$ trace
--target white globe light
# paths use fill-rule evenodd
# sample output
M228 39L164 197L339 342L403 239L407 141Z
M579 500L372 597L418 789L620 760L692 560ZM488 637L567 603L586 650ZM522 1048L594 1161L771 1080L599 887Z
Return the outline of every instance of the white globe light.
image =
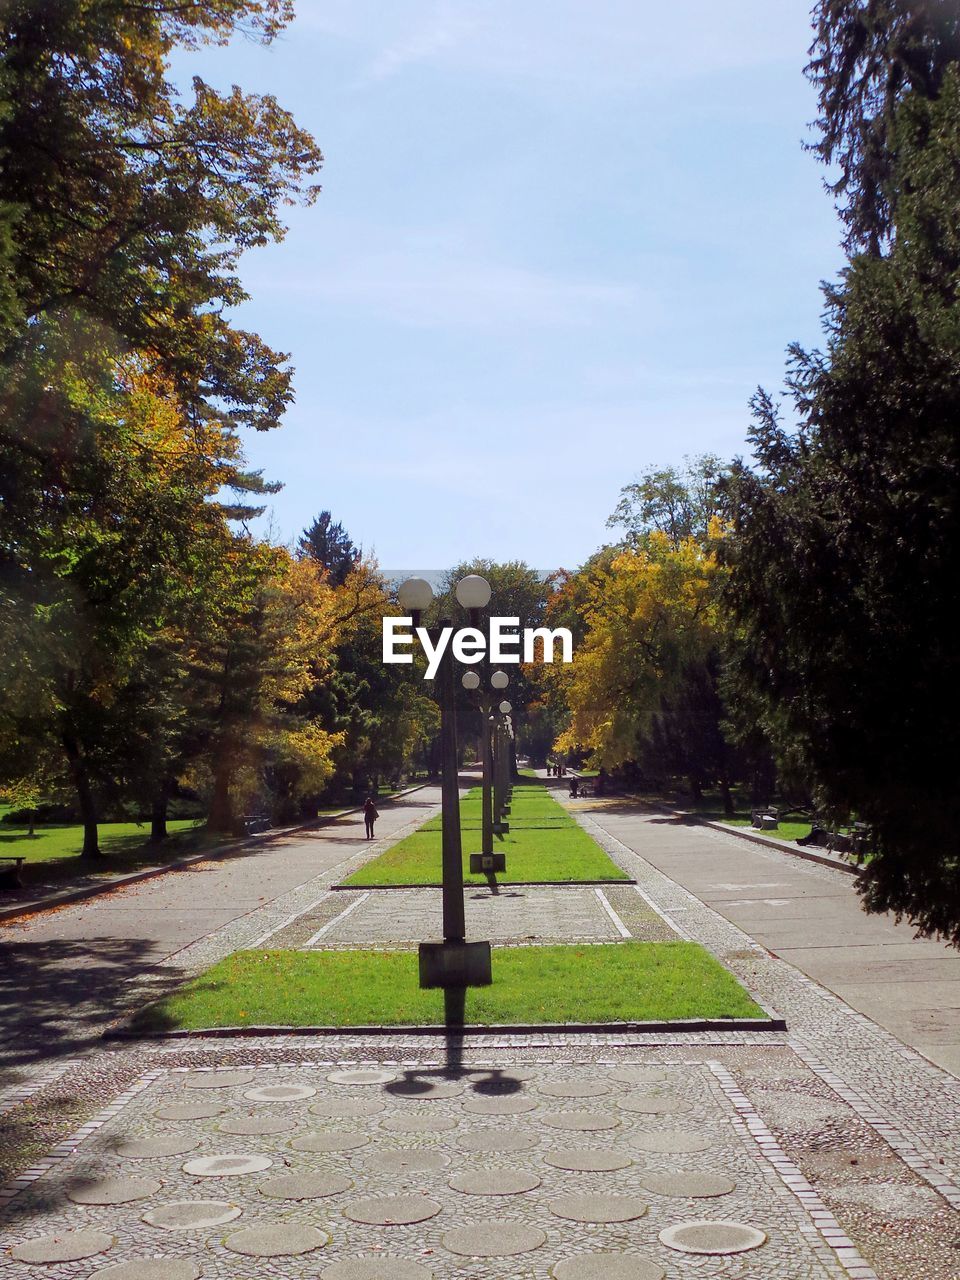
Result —
M470 690L474 690L478 688L480 684L480 677L476 671L466 671L462 677L462 684L465 689Z
M461 606L468 609L477 609L486 607L490 600L492 594L490 585L482 576L472 574L465 577L458 582L455 591L456 597Z
M490 680L491 687L498 690L507 688L509 681L509 677L506 672L499 670L492 673Z
M408 612L417 610L422 611L428 608L433 599L433 590L429 582L424 579L414 577L408 579L401 584L398 590L398 599L401 607Z
M509 701L505 700L499 704L499 711L505 715L509 714L512 710L512 705Z

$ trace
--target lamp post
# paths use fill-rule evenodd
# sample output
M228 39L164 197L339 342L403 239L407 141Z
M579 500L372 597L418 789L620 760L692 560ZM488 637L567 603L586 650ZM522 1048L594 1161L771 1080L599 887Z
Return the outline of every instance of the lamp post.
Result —
M507 686L509 678L505 672L497 670L490 675L491 693L482 692L478 700L482 718L482 801L481 852L470 854L470 872L475 873L492 873L505 870L505 854L493 852L493 838L495 830L494 789L496 782L494 748L494 733L496 725L495 696ZM463 688L473 692L481 688L481 677L476 671L467 671L462 678ZM502 827L499 813L496 813L496 825Z
M496 723L496 738L494 783L495 787L495 820L494 829L497 834L509 832L509 825L502 820L509 812L509 771L508 758L509 744L508 723L512 705L508 700L500 701L498 709L500 713Z
M484 985L492 982L490 942L466 943L457 748L454 659L448 648L444 654L437 673L441 716L442 906L443 942L421 944L419 950L420 986L426 987L461 988L472 985ZM433 600L433 589L425 579L412 578L403 583L398 590L399 605L410 613L414 628L420 626L422 613ZM489 585L475 574L458 583L458 600L465 582L467 599L459 602L472 609L483 607L491 597ZM444 618L430 634L435 644L443 628L451 625Z

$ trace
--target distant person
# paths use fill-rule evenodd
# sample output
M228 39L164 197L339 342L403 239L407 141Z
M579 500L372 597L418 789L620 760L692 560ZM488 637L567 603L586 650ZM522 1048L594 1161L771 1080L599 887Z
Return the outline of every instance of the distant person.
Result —
M367 839L374 839L374 824L379 815L373 795L369 795L365 800L363 808L366 836Z
M575 775L571 777L570 786L570 796L574 799L578 798L579 780Z

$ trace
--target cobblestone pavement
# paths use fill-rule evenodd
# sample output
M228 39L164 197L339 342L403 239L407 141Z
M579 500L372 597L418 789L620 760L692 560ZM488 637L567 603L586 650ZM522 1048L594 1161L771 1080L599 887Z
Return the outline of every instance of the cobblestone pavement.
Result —
M577 817L638 885L526 891L516 899L479 890L471 909L498 913L505 938L522 928L557 937L693 937L719 956L763 1003L786 1016L791 1031L670 1035L393 1035L200 1039L125 1045L71 1056L41 1055L0 1098L0 1149L17 1150L16 1174L0 1194L0 1276L82 1280L266 1276L364 1280L461 1277L624 1280L694 1277L956 1280L960 1275L958 1081L764 948L627 846L626 839L662 861L676 827L652 824L638 838L599 809ZM355 846L323 853L315 874L196 937L151 972L161 984L248 945L404 945L405 915L431 910L429 892L331 892L329 887L372 850ZM129 988L138 1000L151 989L143 974Z
M207 1277L338 1274L336 1264L388 1254L420 1267L415 1276L548 1277L560 1262L600 1252L610 1269L597 1275L788 1275L796 1280L842 1277L862 1263L758 1123L729 1072L710 1055L673 1054L652 1065L579 1066L565 1062L475 1070L441 1063L385 1067L380 1063L202 1071L148 1070L83 1136L10 1199L6 1212L9 1234L0 1277L43 1273L54 1278L95 1275L121 1261L162 1257L166 1266L182 1259ZM679 1253L670 1232L694 1221L715 1224L691 1236L707 1248L753 1246L729 1255ZM611 1269L617 1258L647 1263L647 1271ZM66 1251L87 1256L53 1264Z

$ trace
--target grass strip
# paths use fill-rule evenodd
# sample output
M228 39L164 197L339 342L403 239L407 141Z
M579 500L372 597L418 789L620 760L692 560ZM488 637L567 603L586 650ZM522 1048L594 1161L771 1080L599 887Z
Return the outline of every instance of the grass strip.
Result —
M528 1024L567 1022L618 1022L766 1017L731 974L698 943L675 942L494 948L492 986L468 989L464 1019L467 1025ZM234 953L175 992L139 1011L133 1026L136 1031L196 1030L232 1026L379 1026L443 1024L444 993L419 988L417 953L368 950L330 951L242 951Z
M622 881L629 878L539 782L522 780L514 786L509 835L494 838L494 851L506 854L506 873L496 876L500 884L591 881ZM365 864L343 882L353 887L374 887L380 885L421 885L441 882L441 821L437 815L381 855ZM488 883L486 876L469 872L469 854L480 850L481 812L481 788L474 788L461 800L464 882L475 886Z

